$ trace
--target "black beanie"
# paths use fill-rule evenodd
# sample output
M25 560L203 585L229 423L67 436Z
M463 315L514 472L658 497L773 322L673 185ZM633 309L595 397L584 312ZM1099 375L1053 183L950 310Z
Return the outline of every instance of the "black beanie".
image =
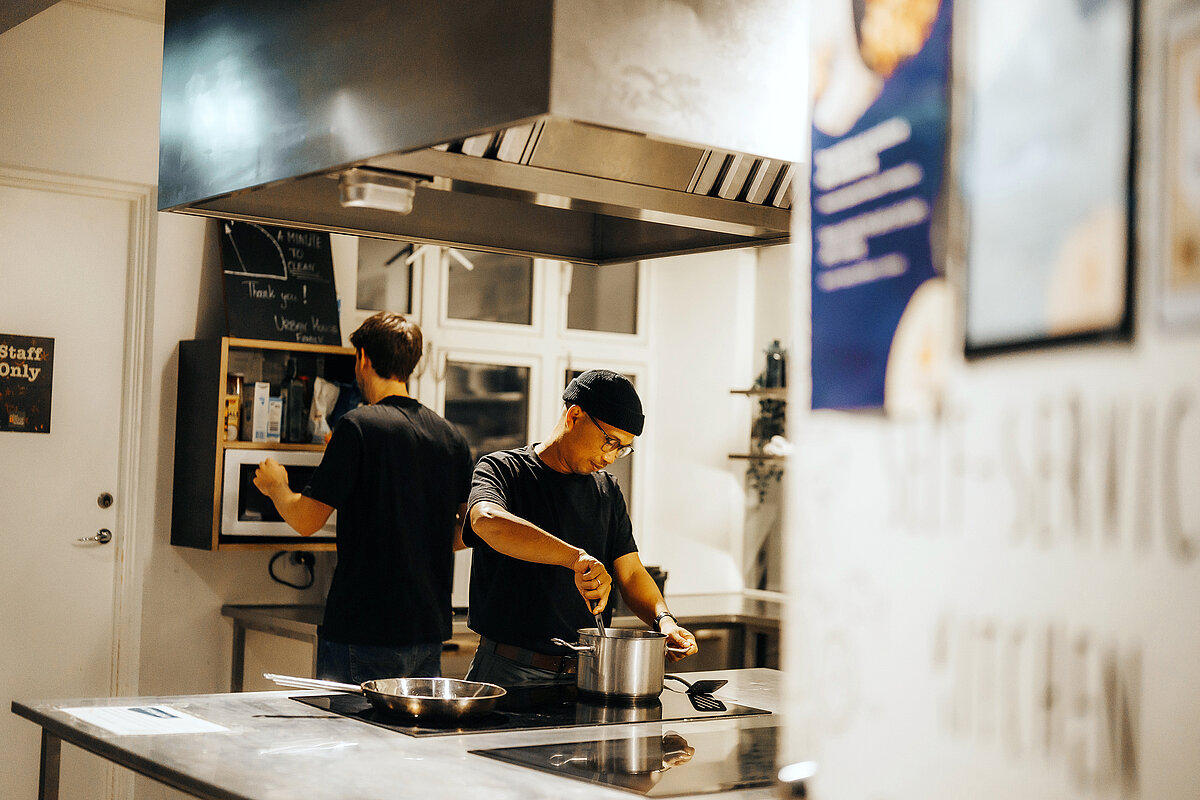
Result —
M645 421L640 400L633 385L624 375L608 370L598 369L586 372L573 379L566 388L562 396L565 403L577 405L594 418L618 429L636 435L641 435Z

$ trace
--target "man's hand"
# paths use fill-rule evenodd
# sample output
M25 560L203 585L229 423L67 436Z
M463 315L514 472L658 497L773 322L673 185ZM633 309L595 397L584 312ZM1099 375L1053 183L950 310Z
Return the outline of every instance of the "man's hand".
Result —
M596 614L604 610L612 587L612 578L602 563L581 549L573 566L575 585L586 602L591 613Z
M277 461L272 458L267 458L258 465L253 481L254 485L267 497L274 499L274 493L278 492L280 488L288 489L289 487L286 469Z
M673 617L664 617L660 623L660 632L667 634L667 657L669 661L674 662L698 652L698 647L694 635L676 623ZM674 648L685 650L685 652L676 652Z
M325 525L333 511L333 507L321 502L292 491L288 483L287 471L280 463L270 457L259 463L253 481L254 485L270 499L281 516L291 527L303 536L310 536Z

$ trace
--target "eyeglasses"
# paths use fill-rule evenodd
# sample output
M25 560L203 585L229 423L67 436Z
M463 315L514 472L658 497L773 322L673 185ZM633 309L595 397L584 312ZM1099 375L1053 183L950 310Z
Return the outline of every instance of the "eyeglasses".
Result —
M615 452L618 459L626 456L635 451L632 445L623 445L620 440L607 434L601 426L592 418L590 414L587 414L588 418L593 424L602 434L604 438L604 442L600 449L604 452Z

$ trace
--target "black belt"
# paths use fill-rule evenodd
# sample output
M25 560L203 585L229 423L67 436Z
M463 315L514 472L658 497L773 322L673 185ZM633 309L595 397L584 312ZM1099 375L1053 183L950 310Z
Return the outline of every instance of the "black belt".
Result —
M480 648L486 650L490 650L501 657L514 662L561 674L575 674L577 669L577 657L573 655L566 655L560 656L540 653L515 646L497 642L481 637Z

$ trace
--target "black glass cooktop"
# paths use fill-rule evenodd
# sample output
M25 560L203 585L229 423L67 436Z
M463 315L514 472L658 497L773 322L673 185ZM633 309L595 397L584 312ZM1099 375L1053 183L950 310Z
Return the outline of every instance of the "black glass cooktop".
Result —
M402 715L374 709L366 698L356 694L342 694L293 697L297 701L320 709L413 736L453 735L511 730L523 730L651 722L678 722L705 719L768 714L772 712L723 700L716 694L717 703L712 702L713 696L694 697L666 688L657 699L636 704L601 703L580 697L574 683L548 682L508 688L507 693L498 703L494 711L476 717L443 723L433 720L417 721Z
M775 726L689 732L685 737L660 725L636 728L637 734L629 737L555 744L471 750L471 753L548 773L653 797L670 797L731 791L775 785L778 730Z

